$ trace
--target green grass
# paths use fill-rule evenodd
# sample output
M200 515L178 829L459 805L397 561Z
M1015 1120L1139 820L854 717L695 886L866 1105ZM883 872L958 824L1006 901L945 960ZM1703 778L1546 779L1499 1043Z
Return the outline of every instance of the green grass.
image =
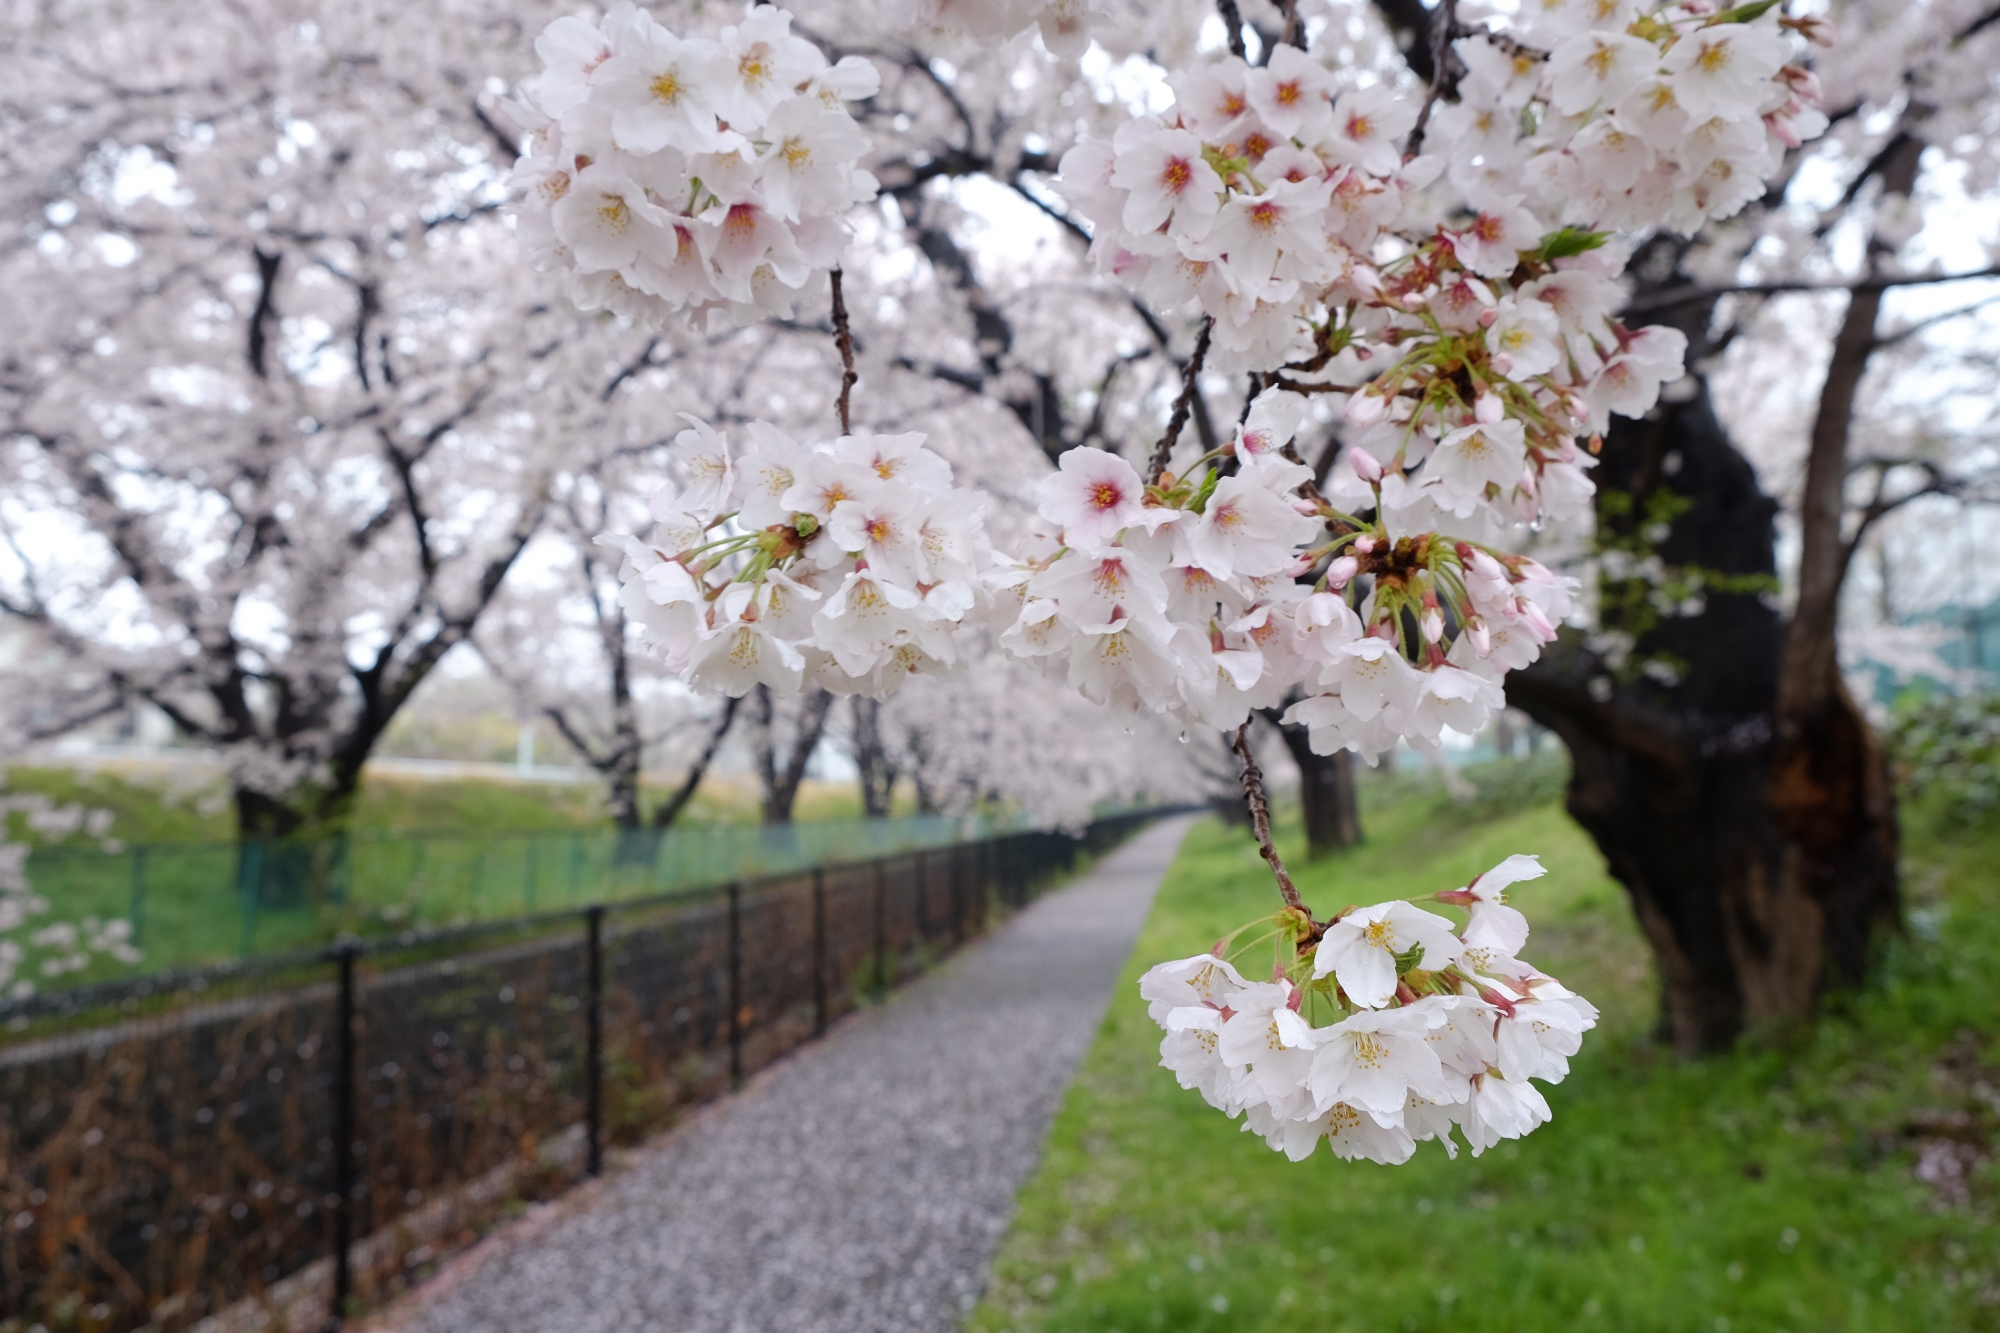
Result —
M1326 1152L1295 1166L1207 1106L1156 1065L1158 1037L1133 984L1151 962L1195 952L1275 901L1247 837L1206 823L1193 832L1163 887L1096 1042L1066 1099L970 1330L1062 1330L1681 1330L1689 1333L2000 1328L2000 1266L1991 1147L2000 1110L2000 934L1991 917L2000 869L2000 827L1943 841L1926 811L1908 820L1913 937L1890 945L1879 982L1804 1030L1701 1062L1680 1062L1652 1042L1656 981L1623 897L1585 836L1550 805L1484 820L1436 820L1433 800L1411 798L1374 809L1368 845L1300 875L1308 901L1322 912L1399 893L1454 886L1512 851L1540 851L1551 875L1511 894L1537 927L1527 955L1600 1003L1605 1015L1565 1084L1548 1090L1555 1120L1526 1140L1453 1162L1433 1143L1402 1168L1334 1161ZM1981 1147L1967 1199L1948 1199L1915 1177L1917 1155L1952 1138Z

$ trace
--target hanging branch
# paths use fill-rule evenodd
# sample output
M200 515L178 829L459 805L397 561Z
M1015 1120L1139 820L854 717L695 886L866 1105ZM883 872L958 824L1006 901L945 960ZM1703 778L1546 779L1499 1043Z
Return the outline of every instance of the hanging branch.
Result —
M1450 45L1459 28L1456 15L1457 0L1441 0L1431 17L1431 30L1434 77L1404 150L1405 160L1415 157L1422 146L1428 121L1438 99L1455 94L1461 71L1453 58Z
M1242 765L1240 778L1261 855L1271 868L1281 893L1289 907L1306 912L1297 890L1274 845L1268 804L1261 771L1254 758L1247 737L1250 723L1247 719L1236 733L1232 746Z
M831 316L835 332L835 343L841 357L843 368L840 390L836 404L843 436L851 434L850 411L850 396L857 379L854 362L854 344L843 296L842 271L838 266L830 271L831 295Z
M1203 321L1193 352L1184 368L1182 388L1176 400L1165 432L1153 452L1147 480L1149 485L1157 485L1165 473L1180 432L1187 422L1196 391L1197 383L1209 349L1213 320L1209 318Z
M1244 23L1236 0L1217 0L1217 11L1225 26L1230 52L1240 59L1247 59L1247 48L1243 32Z

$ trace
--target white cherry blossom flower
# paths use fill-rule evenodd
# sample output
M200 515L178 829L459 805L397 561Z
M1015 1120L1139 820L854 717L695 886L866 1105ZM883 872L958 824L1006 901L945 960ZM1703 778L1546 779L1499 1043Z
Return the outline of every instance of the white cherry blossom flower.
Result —
M649 19L625 32L616 52L597 74L611 111L611 135L618 148L628 153L649 154L670 146L689 153L710 151L717 143L716 106L722 83L722 51L714 42L700 38L681 38Z
M1220 1010L1229 995L1248 983L1227 960L1210 953L1202 953L1191 957L1155 964L1139 980L1140 996L1148 1002L1150 1015L1155 1022L1163 1022L1169 1010L1187 1006L1205 1006Z
M1162 127L1117 156L1109 179L1113 186L1128 191L1122 214L1123 226L1136 233L1156 232L1172 218L1174 235L1197 241L1206 235L1219 209L1223 182L1204 157L1201 140L1186 130Z
M1038 493L1038 513L1062 529L1065 542L1087 552L1110 546L1120 531L1141 519L1144 488L1136 471L1124 459L1093 447L1069 449L1062 454L1057 471L1043 480Z
M1399 1119L1412 1091L1431 1099L1444 1099L1448 1094L1437 1055L1426 1038L1430 1028L1443 1022L1442 1014L1408 1007L1360 1012L1330 1027L1314 1030L1311 1039L1314 1050L1308 1084L1318 1107L1346 1103L1381 1119Z
M1660 54L1655 44L1620 32L1595 30L1582 32L1555 47L1548 62L1552 105L1566 116L1581 113L1600 101L1615 101L1641 79L1659 70Z
M726 435L713 429L697 417L683 413L682 418L689 423L689 428L678 433L667 452L687 480L678 503L696 515L711 519L726 506L734 485L734 470Z
M1187 538L1193 562L1225 581L1237 575L1252 577L1281 573L1296 560L1298 548L1319 528L1315 520L1302 516L1286 501L1259 483L1237 476L1219 481Z
M1395 996L1397 981L1397 956L1420 948L1423 952L1417 964L1428 970L1440 970L1458 957L1462 947L1446 919L1403 902L1388 902L1357 910L1329 925L1315 952L1315 978L1333 975L1350 1000L1363 1008L1382 1008Z

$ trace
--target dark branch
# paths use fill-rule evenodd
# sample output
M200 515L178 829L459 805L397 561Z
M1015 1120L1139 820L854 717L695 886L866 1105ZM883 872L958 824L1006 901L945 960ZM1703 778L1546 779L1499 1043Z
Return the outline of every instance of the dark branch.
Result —
M840 356L843 368L840 388L836 404L842 436L851 435L850 404L851 391L857 382L854 355L854 343L843 295L843 272L837 265L830 272L831 298L831 317L835 331L835 344Z
M1176 399L1167 427L1153 453L1147 479L1149 485L1158 484L1165 473L1181 431L1187 421L1192 403L1198 393L1197 383L1208 353L1212 331L1213 319L1205 319L1198 335L1194 350L1184 368L1181 391Z
M1933 285L2000 277L2000 265L1965 273L1908 276L1878 276L1847 283L1822 283L1799 281L1712 287L1689 287L1669 290L1637 297L1625 307L1625 314L1639 314L1715 300L1727 295L1771 295L1793 293L1833 292L1848 293L1878 292L1905 287Z

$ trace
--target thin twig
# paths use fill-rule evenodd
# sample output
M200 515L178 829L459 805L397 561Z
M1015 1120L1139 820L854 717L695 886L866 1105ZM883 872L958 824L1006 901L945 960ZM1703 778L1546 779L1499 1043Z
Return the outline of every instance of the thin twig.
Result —
M1184 368L1182 386L1173 408L1166 430L1153 452L1148 478L1148 485L1157 485L1164 475L1180 433L1187 421L1210 343L1213 320L1204 319L1193 351Z
M1404 149L1404 159L1414 158L1421 149L1429 119L1438 100L1455 94L1459 76L1451 60L1450 44L1458 27L1456 15L1457 0L1441 0L1436 9L1432 11L1432 50L1434 77Z
M1247 59L1247 48L1243 32L1244 23L1236 0L1217 0L1217 11L1225 25L1230 52L1240 59Z
M843 294L841 268L835 267L831 272L831 317L835 332L835 344L841 356L843 371L837 407L842 435L851 435L850 408L850 394L857 381L854 360L854 344Z
M1669 289L1637 297L1625 307L1624 314L1648 313L1681 305L1698 303L1730 295L1768 295L1825 292L1856 293L1988 279L2000 276L2000 265L1967 272L1909 275L1905 276L1881 275L1853 282L1782 281L1769 283Z
M1232 747L1241 761L1241 782L1261 855L1271 868L1281 893L1289 907L1305 911L1300 896L1275 847L1271 830L1270 812L1260 769L1255 760L1247 739L1250 722L1246 721L1237 731Z

